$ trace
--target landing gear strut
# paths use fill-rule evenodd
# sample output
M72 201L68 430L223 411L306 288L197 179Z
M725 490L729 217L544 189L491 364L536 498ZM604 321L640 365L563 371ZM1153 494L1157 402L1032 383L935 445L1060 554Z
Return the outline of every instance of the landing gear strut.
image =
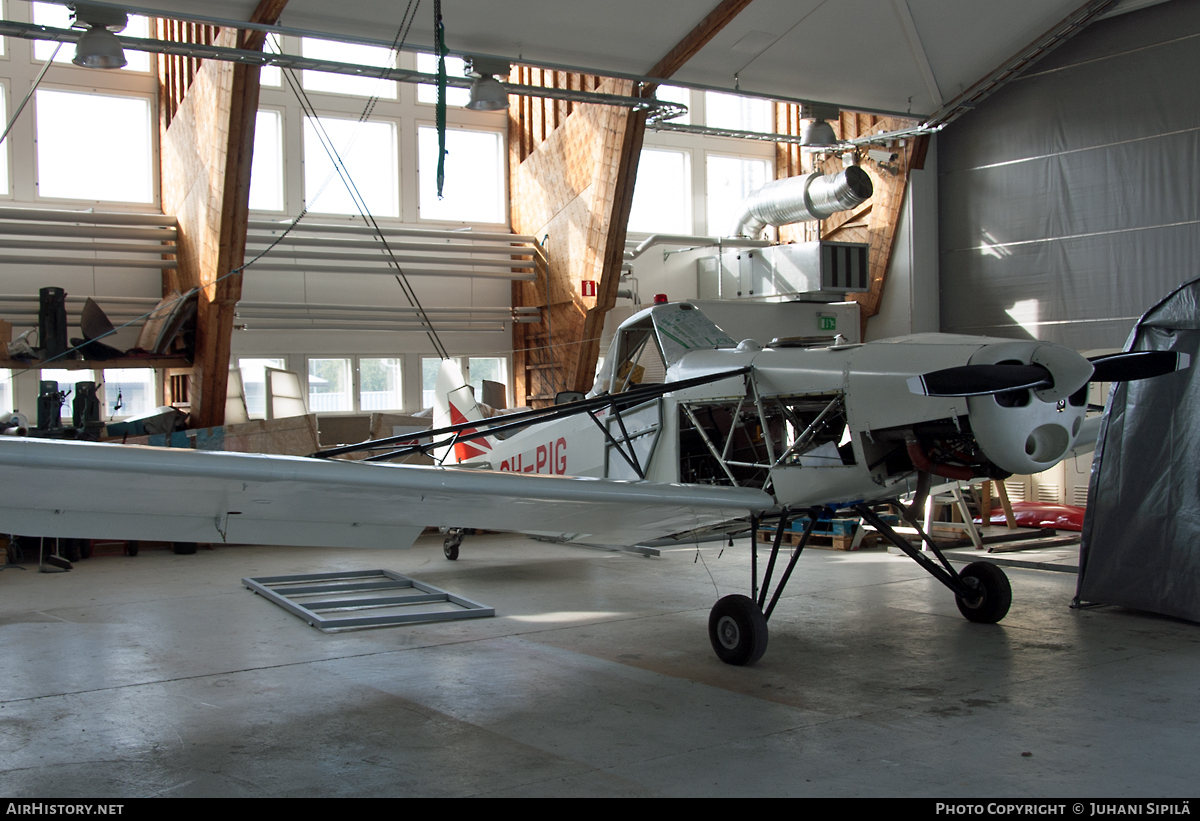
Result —
M785 508L781 511L767 566L760 589L758 575L757 558L759 518L751 516L752 597L733 595L722 597L710 611L709 624L710 641L718 657L724 662L740 666L754 664L764 655L768 640L767 622L792 573L801 552L807 543L820 511L814 508L808 512L808 520L800 540L768 605L766 601L771 580L791 511Z
M714 650L721 661L738 666L754 664L764 655L768 639L767 623L811 534L822 508L810 508L804 531L769 603L766 602L772 576L791 511L785 507L780 514L761 588L758 579L758 517L751 517L752 597L733 595L722 597L709 612L709 636ZM933 541L915 522L911 522L936 561L917 549L885 522L865 503L851 507L864 521L920 565L955 594L957 606L965 618L976 623L997 623L1008 613L1012 599L1011 586L1004 572L993 563L982 561L969 564L960 572L955 571Z
M864 503L852 508L887 540L909 556L954 593L959 610L967 620L979 623L995 623L1004 618L1010 608L1012 599L1011 586L1004 572L993 563L981 561L970 564L957 573L929 536L914 522L910 522L937 561L930 558L897 533Z

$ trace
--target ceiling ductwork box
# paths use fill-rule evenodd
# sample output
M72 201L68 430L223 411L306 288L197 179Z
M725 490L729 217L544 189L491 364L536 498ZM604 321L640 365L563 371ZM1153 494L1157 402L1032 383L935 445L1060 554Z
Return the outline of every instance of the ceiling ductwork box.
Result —
M847 294L867 291L869 285L868 244L818 241L746 249L728 249L715 256L697 259L698 293L700 299L746 299L784 296L814 301L841 301Z

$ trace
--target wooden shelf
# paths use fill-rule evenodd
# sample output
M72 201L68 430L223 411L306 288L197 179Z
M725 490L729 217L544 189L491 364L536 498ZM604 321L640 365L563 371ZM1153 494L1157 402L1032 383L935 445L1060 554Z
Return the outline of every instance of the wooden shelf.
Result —
M191 368L193 363L183 357L151 356L153 357L125 357L109 360L93 360L61 359L46 363L40 360L29 361L5 359L0 359L0 368L19 370L28 370L44 368L72 370L101 370L111 368Z

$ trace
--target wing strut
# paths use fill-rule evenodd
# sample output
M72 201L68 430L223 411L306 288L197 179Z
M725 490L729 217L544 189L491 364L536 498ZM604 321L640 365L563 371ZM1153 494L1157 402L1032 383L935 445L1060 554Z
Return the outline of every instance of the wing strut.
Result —
M395 445L395 450L368 457L362 461L381 461L428 451L444 447L451 442L467 442L540 423L610 408L620 421L619 411L667 394L744 375L752 371L751 365L739 369L673 382L643 386L617 394L608 394L566 404L462 423L429 431L422 431L325 450L309 455L316 458L326 458L369 450L378 450ZM432 439L452 435L454 439ZM421 444L420 439L431 440Z
M807 510L808 519L800 539L765 611L763 607L766 602L774 569L791 512L789 508L785 507L779 512L774 538L761 586L758 577L758 528L763 519L756 515L751 515L751 597L736 594L723 597L711 608L709 620L710 641L718 657L727 663L741 666L755 663L765 652L768 639L767 622L790 578L801 552L807 543L817 520L824 510L818 506Z

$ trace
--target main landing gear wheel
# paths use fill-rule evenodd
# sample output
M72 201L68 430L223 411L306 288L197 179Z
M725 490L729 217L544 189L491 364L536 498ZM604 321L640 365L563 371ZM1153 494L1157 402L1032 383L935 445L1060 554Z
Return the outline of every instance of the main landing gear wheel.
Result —
M963 582L978 594L974 597L969 599L956 595L956 603L963 616L971 621L979 623L995 623L1003 619L1009 610L1012 600L1012 593L1010 583L1003 571L997 566L989 562L975 562L965 567L959 575Z
M463 540L463 533L452 531L446 537L444 543L444 554L447 560L456 560L459 556L459 548Z
M710 641L718 657L726 663L739 666L755 664L763 655L768 643L768 632L767 623L761 610L753 600L743 595L730 595L720 599L711 610L709 620Z

